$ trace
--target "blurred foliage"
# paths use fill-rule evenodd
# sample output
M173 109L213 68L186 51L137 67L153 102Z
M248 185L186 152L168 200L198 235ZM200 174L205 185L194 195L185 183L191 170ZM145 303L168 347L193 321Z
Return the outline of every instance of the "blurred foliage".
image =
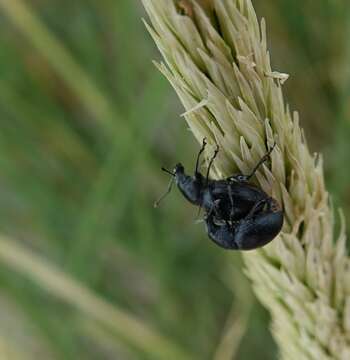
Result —
M238 327L232 338L235 359L276 359L276 349L268 330L268 315L255 301L243 272L239 254L224 252L210 243L203 232L203 224L195 225L196 213L175 191L160 209L153 209L152 203L165 189L168 178L158 170L162 165L171 166L180 159L191 169L198 148L179 115L182 109L168 84L150 63L159 56L140 19L144 14L139 1L87 0L0 0L0 216L1 232L21 243L36 262L44 261L57 268L125 315L132 314L139 322L194 359L217 359L226 332ZM350 12L346 0L308 1L277 0L273 2L255 2L258 14L266 18L274 68L292 75L285 89L291 108L300 110L302 122L311 150L325 153L326 179L337 206L341 205L350 219L350 170L346 162L350 147L350 70ZM44 358L51 359L154 359L153 354L142 349L142 342L118 335L67 301L65 296L51 295L47 284L34 279L29 272L14 264L0 267L0 299L1 305L0 346L1 358L22 359Z

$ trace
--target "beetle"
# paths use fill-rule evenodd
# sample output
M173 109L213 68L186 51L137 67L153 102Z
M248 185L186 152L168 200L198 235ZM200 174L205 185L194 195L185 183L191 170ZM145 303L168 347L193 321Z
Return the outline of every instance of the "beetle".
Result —
M212 241L222 248L234 250L252 250L264 246L275 238L280 231L283 225L283 212L275 199L270 197L256 203L249 213L248 215L237 221L231 223L217 224L215 219L212 213L205 218L207 234Z
M209 179L209 175L210 169L220 149L217 147L209 163L205 178L199 171L200 156L204 151L207 144L204 138L202 145L197 157L194 176L190 176L185 173L185 169L181 163L177 164L172 172L164 168L161 169L172 176L169 186L166 192L154 205L158 206L161 200L170 193L174 182L175 182L180 191L189 202L202 208L206 211L206 215L205 219L207 227L207 231L210 238L219 245L225 248L236 249L234 241L230 241L230 237L234 237L238 229L237 224L239 224L240 234L247 227L243 227L245 219L250 224L247 229L247 236L252 235L253 224L258 215L266 216L261 220L266 222L266 228L261 227L260 220L256 223L258 229L263 232L261 239L268 236L271 241L276 236L274 231L269 232L268 225L268 221L271 221L271 227L281 229L280 218L282 213L278 216L268 216L272 213L279 212L276 201L268 196L263 190L249 183L250 180L258 169L269 157L275 145L264 155L249 175L237 174L221 180L213 180ZM252 237L251 242L256 243L256 247L262 246L268 242L267 240L256 241ZM230 248L228 244L233 244ZM253 245L246 246L252 248ZM239 248L244 249L244 245Z
M274 148L274 146L264 155L249 175L233 175L225 179L217 180L213 180L209 179L210 170L219 150L217 147L209 163L208 169L205 177L200 173L199 168L200 158L207 144L206 139L203 139L202 146L197 156L194 174L194 176L190 176L185 173L184 166L180 163L177 164L172 172L164 168L161 169L172 176L166 193L154 204L156 208L160 203L171 191L174 181L180 191L187 200L191 203L205 209L205 211L214 213L218 219L229 221L233 221L239 219L248 214L252 207L259 201L268 198L267 194L255 186L248 182L254 175L257 170L269 157Z

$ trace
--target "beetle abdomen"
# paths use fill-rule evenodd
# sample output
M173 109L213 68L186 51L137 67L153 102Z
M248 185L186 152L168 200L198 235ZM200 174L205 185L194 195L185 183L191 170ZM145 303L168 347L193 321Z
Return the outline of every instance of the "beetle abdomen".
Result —
M240 222L234 231L235 235L235 241L239 250L250 250L258 248L264 246L275 238L281 230L283 225L283 211L279 210L280 211L264 213L258 215L251 219Z

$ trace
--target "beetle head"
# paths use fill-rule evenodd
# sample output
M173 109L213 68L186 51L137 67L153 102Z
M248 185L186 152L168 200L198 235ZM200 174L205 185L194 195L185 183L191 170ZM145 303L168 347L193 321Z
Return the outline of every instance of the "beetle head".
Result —
M176 164L176 165L174 169L174 172L175 176L179 174L183 174L184 172L184 166L180 163Z

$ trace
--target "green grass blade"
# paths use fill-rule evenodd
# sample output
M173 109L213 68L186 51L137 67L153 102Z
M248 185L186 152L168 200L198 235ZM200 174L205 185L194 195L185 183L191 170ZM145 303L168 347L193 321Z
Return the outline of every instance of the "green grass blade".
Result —
M84 286L33 253L11 240L3 236L0 236L0 260L7 266L16 271L21 273L37 284L46 291L73 306L83 313L87 316L103 324L112 330L125 341L152 355L152 359L183 359L181 360L190 359L190 356L138 319L132 315L124 311L109 303Z
M61 42L46 27L27 4L21 0L0 0L0 7L7 16L29 41L46 59L67 84L74 92L78 96L85 107L94 117L97 123L105 127L109 128L113 127L113 120L119 119L116 111L107 99L100 89L98 89L89 76L84 71L69 53Z

